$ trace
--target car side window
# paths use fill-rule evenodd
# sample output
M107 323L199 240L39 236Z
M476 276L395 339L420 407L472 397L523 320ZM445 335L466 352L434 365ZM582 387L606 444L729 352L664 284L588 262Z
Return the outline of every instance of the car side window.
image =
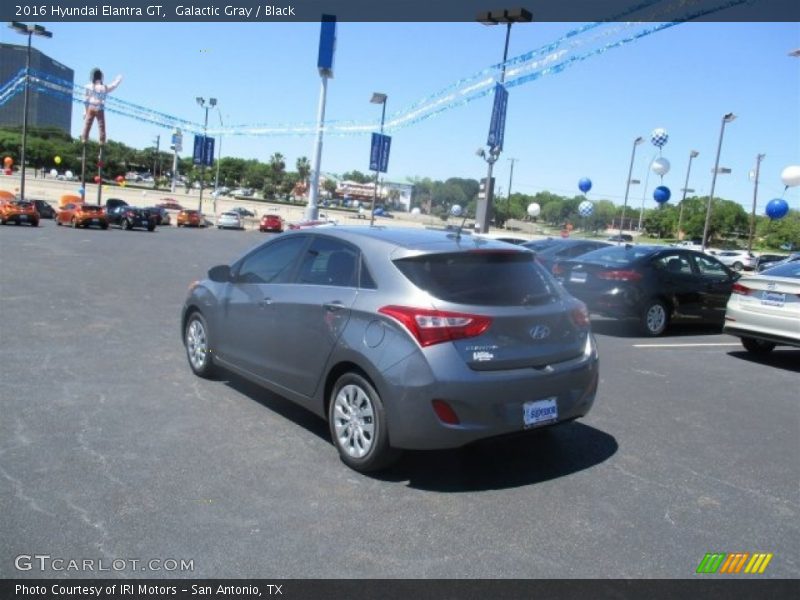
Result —
M356 287L358 283L358 272L359 254L357 249L341 241L317 235L305 253L300 268L297 282L301 284L349 287Z
M685 255L679 254L667 254L660 257L654 261L654 265L657 270L675 274L693 275L693 273L691 265Z
M728 273L723 264L716 259L705 256L697 255L693 257L698 271L703 278L718 280L725 280L729 279Z
M238 283L260 284L271 283L286 283L290 281L294 266L308 239L304 236L293 236L260 248L245 258L240 266L236 279Z

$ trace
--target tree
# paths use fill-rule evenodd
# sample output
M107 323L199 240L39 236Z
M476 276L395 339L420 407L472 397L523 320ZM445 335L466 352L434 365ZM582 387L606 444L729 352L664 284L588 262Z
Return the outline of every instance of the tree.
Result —
M374 181L374 176L370 175L366 175L361 172L357 170L347 172L342 175L342 181L352 181L358 183L369 183Z
M677 229L678 214L679 208L672 205L662 205L660 207L646 210L643 225L646 232L651 235L659 238L666 237L671 237Z
M308 178L310 174L311 170L311 166L307 157L303 156L297 159L296 164L296 168L299 179L301 181L307 186L308 184Z
M330 195L332 196L335 192L337 188L337 182L332 179L325 179L322 185L324 190Z

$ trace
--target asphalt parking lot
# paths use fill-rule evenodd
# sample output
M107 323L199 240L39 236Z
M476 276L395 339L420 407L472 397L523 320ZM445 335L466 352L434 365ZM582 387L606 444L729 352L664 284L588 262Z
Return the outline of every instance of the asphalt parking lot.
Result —
M686 326L653 341L609 320L593 322L600 346L601 382L595 407L586 419L552 430L454 451L408 453L394 469L375 477L358 475L339 462L325 423L285 400L239 379L206 382L191 375L180 340L179 314L189 283L269 236L255 232L163 228L156 231L72 230L45 220L40 228L0 227L0 540L0 577L91 577L109 574L15 568L15 556L36 554L69 560L192 560L192 572L127 569L110 575L159 577L392 578L690 578L706 552L767 552L775 554L763 577L800 577L800 460L800 350L780 349L764 361L751 360L735 339L712 330Z

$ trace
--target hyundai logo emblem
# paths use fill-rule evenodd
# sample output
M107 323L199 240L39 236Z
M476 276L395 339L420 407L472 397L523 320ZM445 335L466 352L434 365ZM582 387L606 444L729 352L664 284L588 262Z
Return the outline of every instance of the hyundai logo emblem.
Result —
M544 325L537 325L531 329L530 332L531 337L536 340L541 340L545 339L549 336L551 332L549 327Z

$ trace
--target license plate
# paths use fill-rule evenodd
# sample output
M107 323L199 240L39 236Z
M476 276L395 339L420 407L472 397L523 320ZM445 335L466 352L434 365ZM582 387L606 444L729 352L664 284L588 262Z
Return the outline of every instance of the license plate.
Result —
M558 417L558 413L556 397L551 397L546 399L537 401L528 401L523 404L523 424L526 429L535 426L556 421Z
M93 223L99 223L99 219L98 218L94 218L90 221Z
M569 281L577 283L585 283L587 279L587 272L571 272Z
M20 217L19 217L21 221L23 221L27 220L27 215L20 215Z
M781 293L768 291L762 293L761 304L763 305L779 307L783 307L785 303L785 293Z

